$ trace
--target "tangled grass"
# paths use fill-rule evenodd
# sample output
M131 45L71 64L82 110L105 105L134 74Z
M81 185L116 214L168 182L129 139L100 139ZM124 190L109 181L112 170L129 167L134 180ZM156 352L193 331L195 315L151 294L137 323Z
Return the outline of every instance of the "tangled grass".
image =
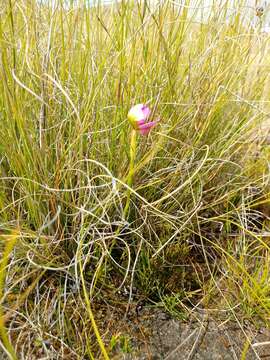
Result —
M1 7L0 22L0 187L0 229L2 258L0 267L1 323L1 351L12 359L90 359L109 358L119 338L118 316L126 316L140 303L162 305L175 316L185 317L194 308L202 307L233 317L241 324L244 319L268 325L270 312L269 288L269 147L268 143L269 95L268 37L244 23L240 12L230 19L226 18L227 7L215 8L205 24L200 23L196 14L190 17L188 13L189 0L181 7L166 1L161 4L122 2L112 6L87 7L83 5L66 8L61 0L54 7L31 0L9 0ZM125 182L129 166L130 127L125 117L131 105L148 102L161 121L148 137L140 137L132 187ZM124 217L127 189L131 194L129 213Z

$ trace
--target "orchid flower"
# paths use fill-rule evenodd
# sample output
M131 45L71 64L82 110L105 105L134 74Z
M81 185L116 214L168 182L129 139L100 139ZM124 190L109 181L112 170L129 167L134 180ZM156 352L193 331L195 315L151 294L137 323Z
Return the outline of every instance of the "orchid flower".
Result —
M128 113L127 117L132 127L131 135L130 140L130 156L129 171L126 180L128 187L126 194L127 197L125 207L123 213L124 219L128 213L130 205L130 199L131 195L130 186L132 188L135 165L136 156L137 140L137 131L142 135L147 135L150 131L157 123L160 120L150 121L149 120L151 113L150 109L147 105L143 104L137 104L130 109Z
M149 117L150 117L151 111L149 107L143 104L137 104L131 108L128 114L128 119L131 124L135 130L140 132L141 135L147 135L153 127L157 124L158 120L154 121L148 121Z

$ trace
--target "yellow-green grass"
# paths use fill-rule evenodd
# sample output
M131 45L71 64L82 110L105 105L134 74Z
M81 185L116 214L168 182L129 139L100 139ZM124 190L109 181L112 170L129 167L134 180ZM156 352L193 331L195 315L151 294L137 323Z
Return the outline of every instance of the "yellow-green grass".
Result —
M253 29L237 15L232 20L226 20L226 6L221 9L216 7L206 24L199 24L197 16L189 17L187 9L165 2L160 5L124 1L114 6L78 7L65 8L60 0L56 8L38 4L34 1L8 0L1 9L0 26L0 203L2 267L1 299L2 349L29 359L44 357L52 358L56 352L64 359L95 359L110 356L110 345L118 336L108 313L121 309L123 315L140 299L161 305L180 316L198 302L209 308L228 309L227 316L234 316L240 322L247 317L255 322L260 319L267 325L269 320L269 168L268 123L270 98L269 94L268 37ZM147 137L138 137L135 168L131 188L127 182L131 128L126 117L129 108L136 103L147 103L161 120ZM6 244L11 234L17 234L14 248ZM123 210L130 195L128 214ZM127 298L118 294L126 287ZM103 309L108 309L106 316L102 318ZM136 300L131 292L137 291Z

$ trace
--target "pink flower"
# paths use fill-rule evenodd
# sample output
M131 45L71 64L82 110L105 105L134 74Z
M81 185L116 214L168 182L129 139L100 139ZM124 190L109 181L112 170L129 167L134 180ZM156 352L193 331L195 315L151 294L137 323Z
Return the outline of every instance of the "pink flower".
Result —
M158 120L154 121L148 121L149 117L150 117L151 111L149 107L143 104L138 104L134 106L133 106L128 113L128 119L131 124L135 130L139 131L141 135L147 135L153 127L157 124Z

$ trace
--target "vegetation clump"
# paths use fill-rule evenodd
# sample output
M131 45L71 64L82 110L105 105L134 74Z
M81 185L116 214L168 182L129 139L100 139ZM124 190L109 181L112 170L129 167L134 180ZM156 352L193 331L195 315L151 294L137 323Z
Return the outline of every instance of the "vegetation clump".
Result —
M213 8L210 16L205 23L199 22L200 12L188 13L189 0L182 6L166 1L161 4L122 1L114 5L89 7L84 3L68 7L60 0L53 6L32 0L5 1L0 10L0 247L2 258L0 264L0 308L1 350L13 359L77 359L106 359L119 341L122 348L129 349L127 338L116 325L120 315L127 317L142 306L161 306L175 316L185 319L194 307L214 308L241 322L245 319L268 326L270 313L269 258L269 81L268 51L270 38L248 25L239 8L231 19L227 17L227 7ZM126 115L135 104L147 104L151 110L151 118L143 137L131 127ZM136 154L132 151L131 132L136 135Z

